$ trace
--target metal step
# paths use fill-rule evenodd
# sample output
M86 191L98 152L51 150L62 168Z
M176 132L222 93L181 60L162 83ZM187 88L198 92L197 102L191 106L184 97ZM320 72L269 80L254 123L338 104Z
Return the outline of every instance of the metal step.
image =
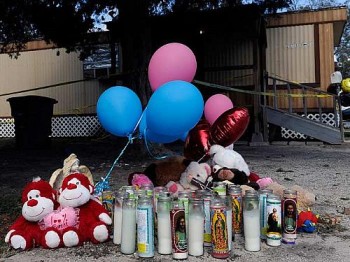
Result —
M343 141L342 136L340 129L300 116L294 113L290 113L281 110L266 106L265 109L267 120L267 122L276 125L293 130L297 132L301 133L319 140L326 142L330 144L342 144Z

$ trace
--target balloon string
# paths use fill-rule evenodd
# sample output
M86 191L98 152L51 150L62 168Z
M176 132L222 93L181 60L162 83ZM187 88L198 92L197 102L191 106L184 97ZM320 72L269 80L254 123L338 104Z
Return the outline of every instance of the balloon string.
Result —
M95 195L99 195L102 194L103 191L110 188L109 183L109 179L114 168L117 164L119 160L124 153L126 149L129 145L133 143L133 140L137 137L132 137L132 136L135 132L143 116L144 112L143 112L140 117L132 132L126 137L128 137L128 141L118 156L114 161L110 169L105 177L101 177L101 181L96 184L94 193Z
M164 159L168 157L170 155L165 155L158 157L159 156L154 156L151 152L151 150L150 150L147 138L146 131L147 128L145 128L143 132L144 142L145 140L145 145L149 155L154 158L158 160Z
M198 162L202 161L207 154L205 153L197 162L200 163Z
M105 190L110 188L109 183L109 179L112 172L114 168L117 164L120 158L124 153L129 144L131 144L134 138L133 139L130 135L128 141L118 156L114 161L110 169L105 177L101 177L102 181L98 182L95 187L95 191L94 193L95 195L99 195Z

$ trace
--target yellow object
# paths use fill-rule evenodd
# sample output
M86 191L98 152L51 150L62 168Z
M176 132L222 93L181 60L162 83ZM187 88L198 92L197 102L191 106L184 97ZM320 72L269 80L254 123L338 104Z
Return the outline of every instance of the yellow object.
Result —
M342 80L341 85L341 89L342 87L343 92L348 92L346 93L350 92L350 78L345 78L347 79Z

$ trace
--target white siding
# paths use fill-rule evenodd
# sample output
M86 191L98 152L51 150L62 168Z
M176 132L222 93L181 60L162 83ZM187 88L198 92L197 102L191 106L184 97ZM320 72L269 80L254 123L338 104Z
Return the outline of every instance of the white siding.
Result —
M29 90L35 88L58 84L72 81L83 80L83 63L79 59L76 53L67 54L64 49L45 49L41 50L22 52L18 59L10 59L7 54L0 54L0 94ZM54 115L80 113L95 113L95 107L98 97L101 92L98 81L82 82L77 83L57 86L35 91L25 92L19 94L4 96L0 96L0 117L4 117L11 116L10 105L6 100L11 97L17 96L34 95L44 96L56 99L58 102L54 107ZM61 55L56 55L58 50Z
M316 83L315 68L315 52L314 25L304 25L302 26L294 26L274 28L267 28L267 41L266 60L267 72L272 76L300 83Z

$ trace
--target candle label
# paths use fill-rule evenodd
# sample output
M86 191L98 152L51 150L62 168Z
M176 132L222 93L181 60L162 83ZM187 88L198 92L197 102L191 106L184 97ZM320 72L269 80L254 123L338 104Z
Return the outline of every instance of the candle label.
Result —
M148 206L150 207L138 207L137 210L137 242L138 252L139 256L144 257L153 256L154 252L154 248L153 219L153 213L152 206Z
M215 257L226 256L229 254L228 239L227 225L226 212L226 207L212 207L211 210L211 217L212 225L211 223L212 241L212 255Z
M281 235L282 230L281 219L281 201L267 198L267 204L266 208L267 212L267 219L266 217L267 223L267 228L266 232L267 242L268 243L273 241L277 243L281 241L282 233Z
M297 222L297 208L296 199L290 198L289 199L285 199L283 202L283 234L288 236L289 234L291 238L296 238Z
M266 202L268 194L266 193L260 193L259 196L260 214L260 235L261 239L266 239L267 227L267 213Z
M109 214L112 219L113 219L113 213L114 199L114 195L112 191L103 191L102 194L102 203L104 207L105 207Z
M189 198L187 197L179 197L178 199L183 203L185 215L186 225L186 231L188 231L189 214Z
M173 253L187 253L187 240L186 229L185 210L183 209L173 209L170 211L170 215L172 230L172 241Z
M217 182L214 184L213 191L215 192L219 195L221 195L225 196L226 194L226 185L223 183Z
M233 232L236 234L241 234L242 232L242 224L243 226L242 220L243 222L242 216L243 212L242 211L242 196L239 194L231 194L232 202L232 224Z
M209 197L208 199L204 199L204 213L205 217L204 224L204 246L211 246L211 226L210 209L210 204L211 202Z

